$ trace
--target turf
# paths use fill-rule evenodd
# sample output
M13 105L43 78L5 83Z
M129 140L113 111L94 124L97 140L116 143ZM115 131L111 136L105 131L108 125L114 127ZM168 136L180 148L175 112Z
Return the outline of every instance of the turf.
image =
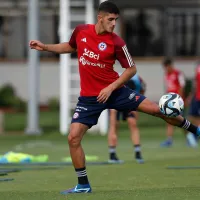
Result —
M177 128L174 147L166 149L160 148L159 144L164 136L164 128L160 127L156 128L151 127L151 129L147 128L141 128L143 154L146 162L142 165L136 164L133 158L132 146L129 139L128 130L124 128L121 129L120 134L118 152L120 158L125 160L125 164L117 165L110 165L88 166L88 174L93 190L93 194L69 195L68 197L60 195L59 191L69 188L75 185L77 180L72 166L68 166L59 169L39 170L26 170L15 173L9 173L8 178L14 178L14 181L5 182L1 182L0 193L2 199L14 199L18 200L37 199L93 199L97 200L104 199L124 199L128 200L137 199L155 199L153 200L170 199L176 200L196 199L200 199L199 186L199 178L200 170L196 169L188 170L170 170L166 168L169 166L195 166L200 165L199 159L200 153L198 149L192 149L187 147L181 133ZM21 151L26 153L39 154L44 153L50 155L50 161L61 161L62 158L69 155L66 137L56 134L46 135L39 137L13 136L2 136L0 142L1 150L1 154L9 150L14 150L21 143ZM106 137L87 135L84 140L83 144L85 151L88 155L98 155L101 161L108 160Z
M89 178L93 189L93 194L82 194L63 196L58 192L76 185L77 179L73 167L69 166L58 168L54 168L46 170L46 168L25 170L14 173L9 173L3 178L14 178L14 181L0 182L0 199L9 200L33 200L37 199L46 200L60 199L77 200L116 200L120 199L131 200L135 199L140 200L146 200L150 199L157 200L192 200L200 199L200 180L199 182L200 169L186 169L182 170L172 169L167 169L168 166L200 166L200 153L198 148L194 149L187 147L185 140L181 131L177 128L175 132L174 146L171 148L162 148L158 145L165 137L165 128L163 122L151 117L143 116L139 124L141 132L143 156L145 160L145 164L137 164L133 158L133 149L129 137L129 133L126 123L123 123L120 130L118 152L119 158L125 160L125 163L120 165L88 165L87 169ZM58 125L56 119L56 114L51 120L45 116L41 121L41 125L45 132L42 136L6 135L0 137L0 155L11 150L34 154L49 154L49 162L60 162L63 157L69 156L66 136L61 136L56 130ZM106 161L108 157L107 141L106 137L94 135L86 135L83 142L85 153L89 155L97 155L100 161ZM25 119L23 115L17 117L13 115L7 116L6 128L10 131L17 130L19 131L24 128L24 122L18 119ZM5 166L0 166L0 168L5 169Z

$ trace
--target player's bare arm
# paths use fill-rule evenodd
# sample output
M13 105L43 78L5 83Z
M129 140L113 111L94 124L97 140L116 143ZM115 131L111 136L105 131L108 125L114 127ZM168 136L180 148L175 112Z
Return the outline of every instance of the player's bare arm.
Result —
M133 66L131 67L126 69L119 78L107 87L100 91L99 96L98 94L97 100L98 102L105 103L108 99L113 91L121 86L125 83L132 77L136 74L137 71L135 66Z
M76 49L75 49L70 46L68 42L61 43L57 44L45 44L37 40L31 40L29 44L30 48L33 49L40 51L46 51L60 54L67 53L72 53L76 51Z
M126 69L125 70L118 79L111 84L110 87L114 90L118 88L123 85L136 74L137 70L135 65L131 67Z

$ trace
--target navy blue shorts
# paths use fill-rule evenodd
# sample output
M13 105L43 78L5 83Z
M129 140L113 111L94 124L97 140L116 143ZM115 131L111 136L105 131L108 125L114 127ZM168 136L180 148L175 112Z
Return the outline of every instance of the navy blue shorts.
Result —
M134 116L133 112L123 111L118 111L117 114L116 119L119 121L121 119L124 121L126 121L127 118L135 118L135 114Z
M194 96L193 98L190 105L189 111L189 115L192 116L196 117L200 117L200 101L195 99Z
M102 111L106 109L115 109L119 111L124 111L128 112L137 110L137 108L139 105L146 97L135 91L127 87L123 87L119 89L114 91L111 95L106 103L99 103L96 96L90 97L86 97L82 96L78 98L78 102L73 115L71 123L78 122L87 125L90 129L93 125L97 125L98 119Z

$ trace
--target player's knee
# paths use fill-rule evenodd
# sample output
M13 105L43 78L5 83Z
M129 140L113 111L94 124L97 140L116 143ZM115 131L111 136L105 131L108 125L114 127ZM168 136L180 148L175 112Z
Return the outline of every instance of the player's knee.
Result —
M71 132L70 133L68 136L68 143L70 147L76 147L80 145L81 139L78 135L78 134Z

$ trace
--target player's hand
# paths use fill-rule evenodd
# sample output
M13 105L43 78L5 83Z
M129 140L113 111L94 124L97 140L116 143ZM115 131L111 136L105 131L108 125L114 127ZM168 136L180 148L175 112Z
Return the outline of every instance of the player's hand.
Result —
M29 42L29 46L31 49L35 49L41 51L45 51L45 44L44 44L41 42L36 40L32 40Z
M111 87L109 87L109 86L101 90L97 98L97 101L100 103L105 103L108 99L110 96L112 92L113 91Z

